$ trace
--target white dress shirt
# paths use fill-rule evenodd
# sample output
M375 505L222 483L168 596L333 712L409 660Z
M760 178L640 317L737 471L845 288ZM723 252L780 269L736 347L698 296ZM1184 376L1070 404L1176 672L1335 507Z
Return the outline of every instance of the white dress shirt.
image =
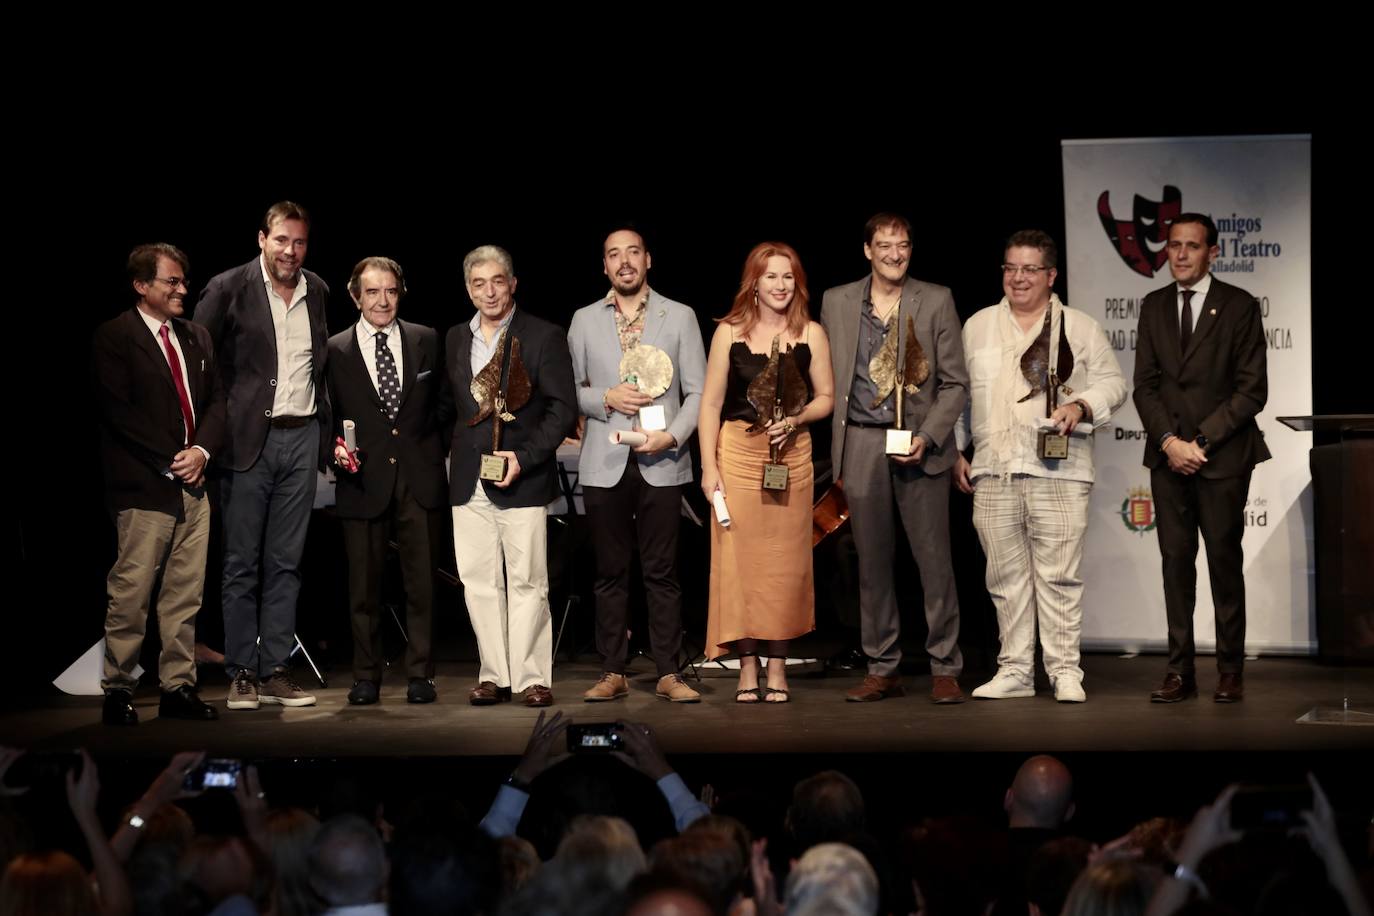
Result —
M1194 293L1191 302L1193 329L1195 330L1202 311L1202 305L1210 288L1212 276L1209 272L1191 288ZM1176 305L1178 317L1178 325L1181 330L1183 306L1183 295L1184 289L1176 283Z
M312 339L308 310L304 302L307 292L307 282L303 272L299 274L297 285L289 303L276 293L264 259L260 256L260 263L274 327L277 357L277 382L274 393L272 417L292 416L307 417L316 413L316 401L314 389Z
M397 374L398 385L403 384L404 375L403 366L403 350L398 322L394 320L386 327L378 329L361 317L356 325L356 338L375 391L381 392L377 369L376 348L376 339L378 332L387 334L386 346L393 358Z
M195 407L191 396L188 369L185 356L174 327L170 326L170 322L161 322L139 308L138 313L153 335L158 351L168 363L170 372L171 364L167 358L160 330L164 325L168 326L168 338L177 356L183 384L187 393L188 404L192 415L192 423L196 422ZM198 445L192 445L200 450L207 460L210 456L207 450Z

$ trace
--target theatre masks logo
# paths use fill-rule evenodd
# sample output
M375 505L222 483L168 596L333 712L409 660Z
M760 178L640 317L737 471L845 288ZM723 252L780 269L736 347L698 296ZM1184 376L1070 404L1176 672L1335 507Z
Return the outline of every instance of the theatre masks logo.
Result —
M1177 187L1165 185L1161 201L1150 200L1138 194L1134 196L1132 221L1117 220L1113 215L1109 201L1109 191L1102 191L1097 204L1098 214L1109 239L1127 265L1138 274L1149 278L1166 265L1168 232L1173 220L1182 212L1181 193Z
M1141 534L1156 528L1156 518L1151 491L1145 488L1137 488L1130 489L1128 497L1122 503L1120 514L1124 524L1129 530Z

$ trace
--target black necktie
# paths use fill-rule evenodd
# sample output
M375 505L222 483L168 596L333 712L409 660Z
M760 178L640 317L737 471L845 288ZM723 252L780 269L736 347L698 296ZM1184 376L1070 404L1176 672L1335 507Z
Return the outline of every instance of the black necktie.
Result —
M379 393L385 403L388 419L394 421L398 412L400 397L400 385L394 359L387 345L387 334L379 332L376 336L376 362Z
M1180 330L1181 351L1186 354L1193 330L1194 324L1191 306L1191 300L1194 294L1194 290L1184 290L1182 293L1183 301Z

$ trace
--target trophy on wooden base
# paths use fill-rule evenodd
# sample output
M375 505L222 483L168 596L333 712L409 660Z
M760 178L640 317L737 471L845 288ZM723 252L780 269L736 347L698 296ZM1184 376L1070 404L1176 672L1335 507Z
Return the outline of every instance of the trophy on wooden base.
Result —
M768 364L750 384L747 390L747 398L756 411L757 420L746 430L751 433L761 431L771 422L782 422L787 417L799 413L808 401L806 383L797 365L791 349L780 353L780 339L776 335L773 339ZM770 458L763 470L763 489L778 491L787 489L789 481L789 467L779 461L784 443L770 440Z
M869 374L879 394L871 406L875 410L895 391L894 426L886 432L885 454L903 457L910 454L913 434L911 430L905 428L904 404L905 396L918 393L921 385L928 379L930 373L929 362L915 334L913 317L908 314L906 324L906 338L900 359L898 354L899 322L894 320L889 325L882 345L869 363Z
M492 359L471 381L470 391L479 408L467 424L473 428L488 417L492 418L492 452L482 454L480 460L479 479L498 482L505 478L508 470L508 458L494 453L500 450L502 425L516 420L513 411L523 408L531 398L532 384L521 356L521 346L518 338L511 338L509 349L510 359L506 360L508 328L502 332Z

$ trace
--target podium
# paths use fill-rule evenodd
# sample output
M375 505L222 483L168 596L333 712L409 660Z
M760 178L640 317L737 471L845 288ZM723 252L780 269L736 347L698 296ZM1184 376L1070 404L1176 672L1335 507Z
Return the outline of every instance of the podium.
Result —
M1276 418L1291 429L1314 433L1310 461L1313 490L1316 588L1316 616L1319 658L1345 668L1344 693L1340 706L1315 707L1297 721L1310 724L1374 725L1374 414L1344 414Z

